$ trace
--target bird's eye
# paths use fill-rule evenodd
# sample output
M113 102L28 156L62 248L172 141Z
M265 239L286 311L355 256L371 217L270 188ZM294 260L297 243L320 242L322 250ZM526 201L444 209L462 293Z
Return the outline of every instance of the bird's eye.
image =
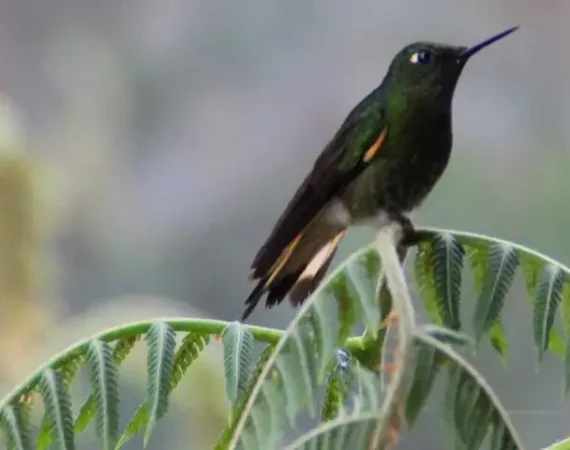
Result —
M417 52L412 54L410 58L410 62L414 64L420 63L421 64L427 64L430 62L431 58L431 53L428 51L423 51L421 52Z

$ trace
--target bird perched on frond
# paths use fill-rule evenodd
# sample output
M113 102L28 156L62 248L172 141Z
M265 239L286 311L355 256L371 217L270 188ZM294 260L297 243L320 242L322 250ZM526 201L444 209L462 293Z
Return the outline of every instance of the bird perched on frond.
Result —
M448 163L452 147L452 99L458 79L468 59L487 46L515 31L519 27L513 27L470 48L429 42L417 42L404 47L393 59L381 84L362 100L348 115L337 132L326 146L279 219L268 239L258 252L252 264L252 278L259 281L247 299L242 321L247 318L265 293L267 308L279 304L288 294L292 306L300 305L320 283L348 226L366 224L377 228L390 220L406 220L405 215L420 205L440 178Z

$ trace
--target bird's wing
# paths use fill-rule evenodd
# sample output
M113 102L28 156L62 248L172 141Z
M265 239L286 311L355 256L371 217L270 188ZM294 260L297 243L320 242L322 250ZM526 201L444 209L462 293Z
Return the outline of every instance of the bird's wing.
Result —
M254 259L252 266L253 271L252 278L258 278L267 274L280 256L299 235L308 224L327 204L335 196L366 168L375 157L381 157L382 152L381 148L386 136L387 130L384 111L377 98L377 90L373 92L351 111L338 131L317 159L312 169L291 200L275 226L271 234Z

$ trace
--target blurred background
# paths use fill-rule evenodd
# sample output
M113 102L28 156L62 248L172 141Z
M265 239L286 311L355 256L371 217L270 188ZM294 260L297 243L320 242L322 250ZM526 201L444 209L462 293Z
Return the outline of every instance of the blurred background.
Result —
M330 0L326 2L245 0L241 2L194 0L73 0L0 0L0 249L0 300L2 304L0 339L0 385L3 395L50 356L78 339L122 322L151 317L181 315L235 320L241 314L244 299L253 285L247 281L251 260L319 152L352 107L380 82L394 53L409 42L422 39L468 45L518 23L522 29L470 61L459 82L454 101L454 151L448 171L414 219L419 224L486 233L523 243L570 264L568 191L570 159L570 56L567 21L570 3L558 0L543 4L528 0L463 2L406 0L395 2ZM529 448L538 448L570 433L568 405L561 400L562 362L548 354L537 375L532 341L530 313L520 278L507 303L506 327L510 342L508 368L485 347L477 362L506 405ZM181 388L188 394L175 396L175 413L162 423L149 448L210 448L224 423L226 411L219 345L212 345ZM403 442L401 448L445 449L436 397L433 409ZM126 364L122 378L124 423L144 393L143 351ZM286 304L269 312L259 308L249 322L284 328L295 312ZM354 230L346 237L336 263L373 237L368 230ZM140 448L140 438L126 448ZM87 441L81 448L96 448Z

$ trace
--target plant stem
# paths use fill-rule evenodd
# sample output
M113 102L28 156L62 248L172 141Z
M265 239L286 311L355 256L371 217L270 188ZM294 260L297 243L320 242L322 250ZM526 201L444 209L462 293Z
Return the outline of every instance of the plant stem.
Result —
M397 251L397 247L402 237L402 226L397 222L393 222L380 229L377 236L377 242L387 286L392 298L392 308L399 321L398 327L399 341L399 368L395 373L388 388L382 407L381 419L377 426L374 448L381 443L384 447L387 433L387 429L396 425L398 431L405 419L402 413L400 404L404 385L404 375L410 355L413 342L413 335L416 326L415 319L415 312Z

